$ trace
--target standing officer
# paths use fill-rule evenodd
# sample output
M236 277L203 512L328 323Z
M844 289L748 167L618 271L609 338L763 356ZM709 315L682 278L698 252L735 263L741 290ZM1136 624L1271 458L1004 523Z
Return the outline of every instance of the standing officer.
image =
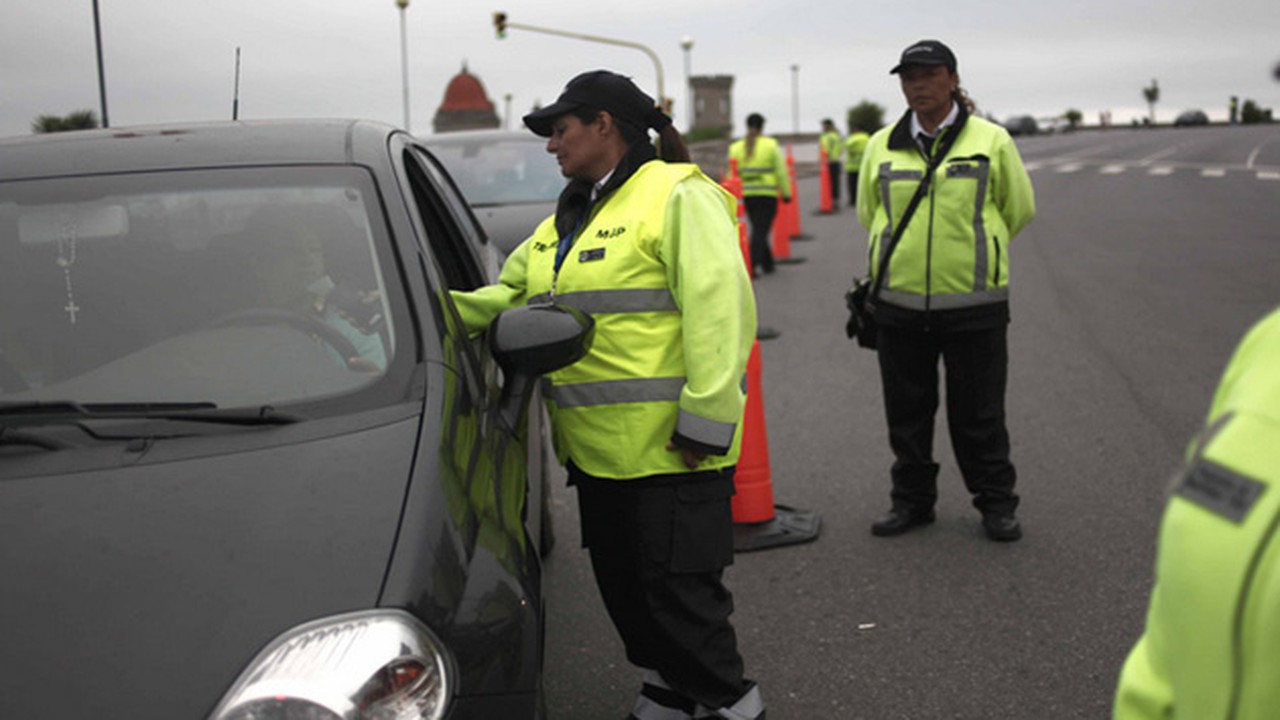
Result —
M787 166L776 139L763 134L764 116L753 112L746 119L747 131L745 137L731 144L728 152L729 160L737 162L739 175L743 184L744 203L750 226L750 249L753 278L758 267L766 274L774 272L775 264L769 240L780 196L783 202L791 202L792 194Z
M939 466L932 457L934 422L939 399L939 359L945 366L948 429L959 467L989 539L1010 542L1021 537L1005 413L1008 355L1010 240L1035 216L1032 186L1013 141L1002 127L978 117L959 83L956 58L947 45L925 39L906 48L891 73L898 74L908 109L899 121L871 136L860 172L857 208L860 222L870 230L870 265L878 277L882 253L889 253L887 273L873 307L879 329L877 347L891 447L894 453L890 512L871 526L875 536L893 536L933 521ZM916 212L906 221L902 216L918 195Z
M1279 309L1257 324L1245 337L1228 366L1213 399L1204 430L1190 445L1186 467L1167 505L1161 525L1155 575L1145 632L1132 650L1122 670L1114 708L1114 720L1260 720L1275 718L1280 705L1280 644L1276 641L1280 623L1280 324Z
M826 154L831 195L834 209L838 211L841 167L841 159L844 153L844 143L833 121L829 118L822 120L822 132L819 139L820 147ZM850 186L852 195L854 186Z
M845 155L844 168L847 175L847 185L850 197L849 203L852 207L857 205L857 190L860 167L870 135L862 127L855 123L850 123L848 136L845 143Z
M765 717L759 686L745 679L730 616L733 598L722 582L723 569L733 561L732 493L744 405L743 378L756 327L753 295L738 245L736 199L688 162L688 150L667 116L626 77L600 69L572 78L554 104L525 116L524 124L547 141L569 181L555 210L505 262L498 284L454 296L463 320L472 331L485 328L502 310L532 302L562 302L589 312L595 320L595 340L586 358L550 375L549 403L557 453L578 492L583 538L605 606L625 645L628 660L645 672L631 716L639 720L679 720L695 716L750 720ZM658 130L664 158L658 160L647 130Z

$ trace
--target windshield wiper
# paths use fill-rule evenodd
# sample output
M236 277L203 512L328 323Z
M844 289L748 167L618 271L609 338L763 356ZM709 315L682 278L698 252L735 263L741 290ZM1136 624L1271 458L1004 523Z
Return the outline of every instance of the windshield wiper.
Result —
M198 422L250 426L283 425L304 421L304 417L275 410L272 406L266 405L256 408L239 408L219 409L214 402L132 403L79 403L71 401L0 402L0 424L14 427L53 424L75 424L85 420L148 419Z
M73 444L54 438L46 437L6 427L0 425L0 446L23 446L40 448L51 451L72 448Z

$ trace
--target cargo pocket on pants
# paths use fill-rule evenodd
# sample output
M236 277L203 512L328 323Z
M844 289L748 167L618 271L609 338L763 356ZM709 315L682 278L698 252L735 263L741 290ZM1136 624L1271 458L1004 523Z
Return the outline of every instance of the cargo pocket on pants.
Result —
M675 573L698 573L718 571L733 563L733 531L730 499L734 492L732 477L675 485L670 562L669 569Z

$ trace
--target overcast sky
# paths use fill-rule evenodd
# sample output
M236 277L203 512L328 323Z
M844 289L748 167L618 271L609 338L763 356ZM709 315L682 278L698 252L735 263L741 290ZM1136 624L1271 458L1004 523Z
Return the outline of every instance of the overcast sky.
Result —
M1156 115L1163 122L1192 107L1224 119L1231 94L1280 111L1280 84L1271 75L1280 57L1280 3L1276 0L933 0L844 2L840 0L648 0L618 3L557 0L411 0L405 16L408 40L410 128L428 135L447 83L465 65L482 80L501 117L509 94L513 129L535 102L549 103L576 72L602 67L629 75L654 96L659 75L652 60L641 51L518 30L496 40L491 12L504 9L510 21L642 43L660 57L666 95L674 98L677 126L686 128L685 59L695 74L732 74L736 132L749 111L768 117L767 132L814 131L823 116L838 118L864 98L880 104L895 118L904 107L896 79L886 73L906 45L933 36L949 44L958 56L961 81L982 110L1002 119L1014 114L1056 115L1075 107L1093 124L1104 109L1119 123L1147 111L1141 90L1157 78L1161 92ZM230 119L234 103L236 48L241 48L240 118L363 117L404 125L399 8L393 0L99 0L108 113L111 126ZM100 108L92 0L3 0L0 4L0 136L28 134L36 116ZM798 119L793 112L793 79L798 80ZM694 42L686 57L680 41L687 36Z

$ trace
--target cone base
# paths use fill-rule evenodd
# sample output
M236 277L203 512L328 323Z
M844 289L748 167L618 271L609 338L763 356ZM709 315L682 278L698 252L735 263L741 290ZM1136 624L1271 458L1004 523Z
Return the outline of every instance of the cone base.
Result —
M793 264L797 264L805 262L808 259L804 257L798 257L776 258L775 256L774 262L777 264L782 264L786 265Z
M817 539L821 528L821 517L815 512L796 509L781 505L775 505L775 517L765 522L734 525L734 552L747 552L810 542Z

